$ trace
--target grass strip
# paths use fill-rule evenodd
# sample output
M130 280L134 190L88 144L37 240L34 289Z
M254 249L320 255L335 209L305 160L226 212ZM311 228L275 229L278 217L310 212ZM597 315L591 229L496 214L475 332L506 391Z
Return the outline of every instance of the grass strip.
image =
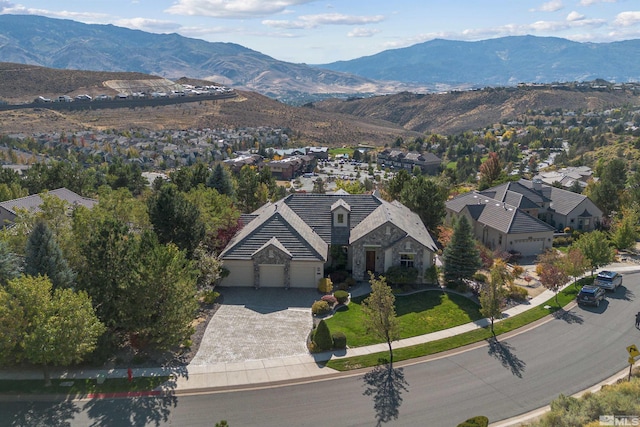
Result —
M82 396L90 394L101 393L138 392L152 390L169 380L170 376L155 376L151 377L134 377L130 383L127 378L106 378L102 384L98 384L96 379L51 379L52 386L46 387L43 379L37 380L0 380L0 394L19 394L30 395L53 394Z
M585 278L580 280L576 286L572 285L567 287L557 295L559 304L556 304L556 298L554 297L535 307L520 314L495 323L494 328L495 334L499 335L509 332L536 321L559 310L575 299L581 286L593 281L593 278ZM451 337L407 347L393 349L394 361L401 361L434 354L486 340L492 337L489 327L474 330ZM340 371L345 371L375 366L384 363L388 360L388 352L380 352L362 356L328 360L327 367ZM546 306L551 306L547 310Z

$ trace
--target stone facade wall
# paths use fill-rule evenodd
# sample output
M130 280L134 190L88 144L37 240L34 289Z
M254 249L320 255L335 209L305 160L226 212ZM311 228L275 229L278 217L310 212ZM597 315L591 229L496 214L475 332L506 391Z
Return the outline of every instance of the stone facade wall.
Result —
M352 276L357 280L367 280L366 273L366 254L367 250L375 250L376 254L375 273L384 273L385 259L385 249L398 242L406 236L405 232L392 225L384 224L352 244ZM397 263L394 258L392 265L399 265L399 252L397 256Z
M284 281L285 279L284 287L289 289L291 284L290 271L291 257L277 248L270 245L254 255L253 257L254 279L254 286L256 289L260 287L260 270L259 266L262 264L277 264L284 265Z

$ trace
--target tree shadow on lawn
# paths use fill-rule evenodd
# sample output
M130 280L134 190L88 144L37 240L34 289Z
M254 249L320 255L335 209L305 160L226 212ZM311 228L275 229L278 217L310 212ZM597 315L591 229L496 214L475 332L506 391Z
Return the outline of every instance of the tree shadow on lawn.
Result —
M377 366L363 376L365 390L362 395L373 397L375 416L377 423L377 427L399 417L399 408L403 402L402 393L408 390L408 383L405 379L403 369L401 368L393 368L391 364L387 364Z
M521 378L526 367L526 363L515 355L513 347L506 342L500 342L495 336L487 340L489 345L488 350L488 354L498 360L505 368L509 368L514 376Z

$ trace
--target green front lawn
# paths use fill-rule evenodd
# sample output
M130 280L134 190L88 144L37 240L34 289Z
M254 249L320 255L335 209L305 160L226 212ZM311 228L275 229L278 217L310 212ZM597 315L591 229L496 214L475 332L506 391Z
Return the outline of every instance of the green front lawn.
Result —
M446 329L480 319L479 306L472 301L462 296L437 290L432 290L406 296L396 296L396 311L399 321L401 339L412 337ZM380 343L374 337L366 332L365 321L361 305L366 296L353 299L348 306L344 307L326 321L331 333L342 332L346 335L349 347L356 347Z
M504 320L495 324L495 334L499 335L512 331L541 319L560 310L560 308L574 301L581 286L593 282L593 277L588 277L578 281L577 285L570 285L558 294L559 307L556 303L554 297L542 304L513 317ZM470 344L489 339L493 336L488 328L482 328L439 340L402 348L394 349L394 361L401 361L429 355L461 347ZM385 362L388 358L388 352L382 352L367 355L328 360L325 366L339 371L343 371L375 366Z

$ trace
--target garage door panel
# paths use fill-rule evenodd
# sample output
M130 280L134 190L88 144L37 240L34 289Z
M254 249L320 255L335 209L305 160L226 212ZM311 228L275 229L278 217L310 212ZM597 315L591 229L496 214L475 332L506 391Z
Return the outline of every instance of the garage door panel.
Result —
M519 252L524 256L528 256L535 255L539 254L543 252L545 239L540 237L539 239L525 240L516 240L514 243L514 249Z
M254 286L253 267L253 262L233 261L224 262L224 265L230 272L229 276L223 279L221 283L224 286Z
M260 287L285 287L284 272L284 265L260 265Z
M316 286L315 280L316 274L316 269L314 266L306 264L307 265L298 265L292 264L291 269L291 286L298 288L315 288Z

